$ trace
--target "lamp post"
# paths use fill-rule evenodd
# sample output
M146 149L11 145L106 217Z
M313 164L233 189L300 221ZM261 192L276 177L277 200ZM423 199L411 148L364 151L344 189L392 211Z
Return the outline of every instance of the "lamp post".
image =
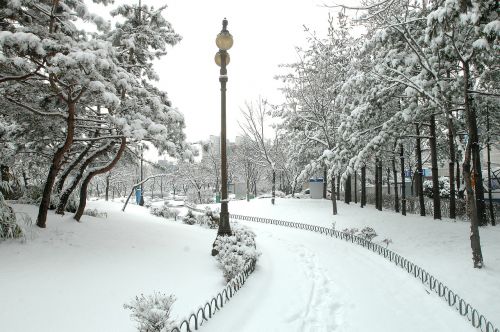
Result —
M229 63L230 59L227 51L233 46L233 38L227 29L228 20L224 18L222 23L223 27L221 32L216 36L216 44L219 49L215 56L215 61L218 66L220 66L220 74L219 79L221 86L221 135L220 139L221 157L221 208L219 226L217 236L224 235L231 235L231 230L229 222L227 183L227 166L226 143L226 84L228 80L226 67ZM214 255L218 253L213 249L212 254Z

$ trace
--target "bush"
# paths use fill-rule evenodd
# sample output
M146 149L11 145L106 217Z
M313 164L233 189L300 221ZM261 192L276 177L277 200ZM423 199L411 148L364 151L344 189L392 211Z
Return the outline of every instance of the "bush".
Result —
M194 225L197 221L197 219L192 210L188 210L188 213L183 217L183 221L185 224Z
M439 187L440 197L445 198L449 198L450 194L450 187L449 178L447 177L439 177ZM433 184L432 180L425 180L423 184L424 194L424 195L428 197L433 198Z
M155 292L151 295L144 296L142 293L140 296L136 296L129 304L124 304L124 308L132 310L131 318L138 322L138 332L170 332L175 326L175 322L170 319L171 308L176 298L172 295L168 296L162 293Z
M176 209L169 208L168 206L164 205L160 207L151 207L150 209L150 213L156 216L161 217L168 219L176 219L179 213L180 212Z
M374 237L378 236L374 229L370 227L365 227L360 231L359 232L358 228L349 228L351 229L346 228L341 231L344 233L349 234L352 236L357 236L371 242Z
M283 192L278 190L275 190L275 197L281 198L285 198L286 196L287 195Z
M79 205L79 200L76 194L71 194L69 198L68 199L65 209L65 211L72 213L76 213L77 210Z
M371 242L373 238L377 236L377 234L373 228L369 227L364 227L358 234L358 236L367 240Z
M252 261L256 261L260 254L256 249L255 238L255 233L249 229L245 227L234 224L232 225L233 236L221 236L217 237L214 248L218 251L216 258L223 271L224 278L228 282L240 273L244 272L246 265Z
M43 191L43 187L41 186L27 186L23 194L19 199L18 202L24 204L38 204L41 202Z
M0 239L15 238L26 238L27 229L32 223L31 219L27 215L23 214L21 218L17 218L12 208L6 204L2 193L0 191Z
M96 209L86 209L85 211L84 209L83 215L86 215L99 218L107 218L107 213L105 212L100 212Z
M205 207L205 211L203 215L198 215L196 218L196 223L203 227L214 229L218 228L220 217L220 213L218 209L213 211L210 207Z

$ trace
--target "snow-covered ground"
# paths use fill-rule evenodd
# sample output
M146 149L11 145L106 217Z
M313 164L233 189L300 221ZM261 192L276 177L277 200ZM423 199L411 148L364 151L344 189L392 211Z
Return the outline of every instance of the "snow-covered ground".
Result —
M182 318L221 290L224 285L222 275L210 253L215 231L154 217L144 208L131 204L123 214L120 203L89 202L89 207L108 213L107 219L84 216L82 223L76 223L69 215L65 217L50 215L47 230L37 230L33 239L24 244L14 240L0 243L0 331L16 332L109 331L131 332L136 330L128 312L121 306L137 294L158 291L175 294L178 300L174 305L173 316ZM257 247L262 253L257 268L237 295L202 328L206 331L316 331L474 331L470 323L434 294L429 294L419 282L385 259L361 247L310 232L263 224L243 222L257 233ZM357 206L339 203L339 216L331 216L331 202L323 200L278 199L274 207L268 198L249 201L230 201L230 213L258 216L328 226L335 222L337 229L371 226L380 234L374 241L392 238L390 248L413 261L432 273L473 305L495 323L499 325L500 265L500 228L488 227L480 229L486 265L482 270L473 269L468 241L468 224L463 222L436 221L416 216L403 217L392 212L379 212L371 207L361 209ZM34 216L37 208L24 205L15 205L16 211L26 211Z
M500 227L488 226L479 228L485 265L484 269L473 269L469 236L469 223L461 221L455 222L445 218L441 221L415 215L402 216L392 211L378 211L370 205L362 209L357 205L338 202L338 215L333 217L331 203L327 200L299 199L277 199L276 205L272 206L269 199L257 199L249 202L243 201L232 201L229 206L230 213L264 217L331 227L334 221L337 230L355 227L360 229L366 226L374 228L379 235L373 241L380 242L385 238L393 239L389 248L406 257L429 272L453 290L477 309L498 327L500 323L500 256ZM443 300L442 306L447 307ZM284 231L281 226L278 231Z
M124 214L120 210L122 203L89 202L89 207L108 212L108 218L96 218L84 216L81 223L74 221L70 215L62 217L49 212L48 229L36 230L34 238L26 243L15 241L0 242L0 331L5 332L131 332L136 331L135 324L129 317L129 310L123 309L123 304L141 293L150 294L157 290L178 297L173 307L173 317L183 318L196 307L224 287L225 283L221 272L210 253L211 246L216 234L213 230L171 222L150 215L147 209L130 204ZM13 205L16 211L26 211L35 219L36 207L24 205Z

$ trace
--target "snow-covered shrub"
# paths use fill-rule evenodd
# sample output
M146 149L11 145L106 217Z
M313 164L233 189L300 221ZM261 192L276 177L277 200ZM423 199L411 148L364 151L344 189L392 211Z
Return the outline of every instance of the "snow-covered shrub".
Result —
M205 207L205 213L201 215L197 216L197 222L200 226L209 228L214 229L218 228L220 217L220 211L217 209L212 211L210 207Z
M183 217L183 221L185 224L194 225L197 221L197 219L192 210L188 210L187 214Z
M83 213L83 215L86 215L99 218L107 218L107 213L105 212L100 212L96 209L85 209Z
M18 200L19 203L26 204L38 204L41 202L43 191L43 187L41 186L28 186L23 193L23 194Z
M26 238L27 229L32 223L31 219L28 215L24 214L17 216L16 215L11 207L7 205L5 201L2 193L0 191L0 239L13 238Z
M151 207L150 209L150 213L156 216L161 217L168 219L176 219L179 213L180 212L176 209L171 208L166 205L164 205L160 207Z
M450 187L449 178L447 177L439 177L439 187L440 197L444 198L448 198L450 195ZM425 195L431 198L433 198L433 184L432 180L425 180L423 184L424 194Z
M349 228L351 229L346 228L341 231L344 233L346 233L351 235L352 236L357 234L359 230L357 229L359 228Z
M138 323L138 332L170 332L175 326L175 322L170 318L171 308L176 299L172 294L168 296L159 292L155 292L151 295L144 295L136 296L129 304L124 304L124 308L132 310L131 318Z
M386 238L381 242L385 244L386 244L386 248L388 248L389 244L393 243L392 239Z
M377 236L377 234L373 228L366 226L368 227L365 227L356 235L367 240L371 242L373 238Z
M275 192L275 197L281 198L285 198L286 196L286 194L284 192L277 190Z
M76 212L79 204L79 200L78 198L75 194L71 194L67 202L65 209L67 212L74 213Z
M346 228L341 231L344 233L349 234L352 236L357 236L369 241L371 241L375 236L376 238L377 234L373 228L369 227L364 227L364 228L360 230L357 228Z
M214 248L218 251L216 258L222 268L224 277L228 282L240 273L244 271L247 264L253 260L256 261L260 254L256 249L255 238L255 233L246 227L236 224L232 224L232 231L233 235L229 236L221 236L217 237Z

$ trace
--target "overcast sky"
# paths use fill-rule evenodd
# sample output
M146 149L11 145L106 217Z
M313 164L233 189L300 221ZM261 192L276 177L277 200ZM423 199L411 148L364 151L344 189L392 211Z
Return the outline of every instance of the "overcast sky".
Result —
M326 36L329 12L336 16L337 9L324 8L323 3L358 3L358 0L254 0L250 1L222 0L142 0L142 3L157 8L167 3L168 7L163 13L166 18L183 38L181 42L168 50L168 54L160 60L154 63L161 81L155 83L158 87L168 93L173 104L184 114L186 125L185 131L189 142L195 142L208 139L210 135L220 135L220 97L219 68L214 61L215 54L218 50L215 44L215 38L222 28L222 21L225 16L229 20L228 28L234 39L234 46L229 50L231 61L228 67L227 104L227 136L231 140L242 133L237 122L242 120L241 111L246 101L254 101L260 96L275 104L283 102L283 97L277 89L283 85L273 77L283 71L278 65L297 61L296 46L305 46L308 33L304 32L304 25L321 36ZM115 5L106 7L89 2L90 10L110 20L110 9L123 2L138 4L139 0L115 0ZM150 159L157 159L156 152L150 151Z
M277 103L281 101L281 96L277 89L281 84L272 78L280 72L279 64L294 62L297 58L294 46L305 45L306 35L303 24L325 36L329 9L320 6L325 1L317 0L255 0L251 1L197 0L167 0L168 7L164 13L175 29L184 39L155 65L160 77L159 87L168 92L173 103L185 116L187 137L189 141L196 141L220 134L220 84L218 80L219 70L214 61L215 54L218 50L215 44L215 38L222 28L222 19L226 16L229 22L228 28L234 39L234 45L229 51L231 59L228 69L229 80L227 89L227 135L232 140L241 133L237 121L241 120L240 111L246 100L251 101L261 96ZM157 6L165 1L143 0L143 3Z

